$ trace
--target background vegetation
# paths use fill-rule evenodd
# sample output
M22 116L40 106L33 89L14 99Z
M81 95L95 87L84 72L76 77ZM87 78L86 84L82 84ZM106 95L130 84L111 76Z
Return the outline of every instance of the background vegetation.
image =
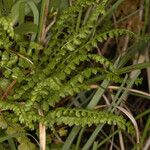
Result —
M47 150L104 150L111 149L124 150L139 149L148 150L150 147L150 101L150 58L149 43L150 39L149 35L150 31L149 25L150 21L150 0L47 0L0 0L0 150L32 150L36 149Z

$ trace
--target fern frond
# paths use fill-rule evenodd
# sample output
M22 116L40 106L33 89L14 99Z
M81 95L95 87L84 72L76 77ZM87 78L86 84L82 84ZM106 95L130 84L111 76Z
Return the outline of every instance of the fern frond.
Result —
M101 2L100 2L97 4L91 0L89 1L85 0L87 1L80 1L76 4L65 11L64 14L62 12L62 18L60 17L58 21L57 21L54 29L51 31L55 33L54 38L53 36L49 44L50 48L52 44L53 48L54 47L56 46L59 51L60 48L64 56L67 52L68 51L72 51L76 49L76 47L87 40L92 32L93 26L99 15L102 14L102 16L105 12L105 7L108 0L104 0ZM62 41L61 39L58 43L59 37L62 33L62 27L65 28L69 27L68 26L66 27L64 26L69 24L67 22L66 24L66 20L68 22L69 19L71 19L73 18L69 16L73 13L74 14L76 13L72 10L75 9L77 12L78 8L81 10L81 8L91 4L92 3L94 3L94 7L93 11L86 24L79 29L79 31L75 32L74 29L65 37L64 38L63 42L60 41ZM47 52L47 53L52 54L52 49L49 50L51 51ZM56 34L57 33L58 31L58 34ZM57 39L57 43L56 41ZM69 12L70 11L72 12ZM56 51L57 53L57 50Z
M4 111L9 110L13 111L16 116L13 117L14 120L16 117L16 120L23 124L24 124L28 127L32 129L36 128L35 127L35 122L39 121L40 120L42 121L41 115L40 117L35 111L33 111L34 109L27 112L25 109L24 105L22 104L21 106L21 102L19 105L19 103L15 103L3 101L1 99L0 104L0 108L4 108L2 110Z
M71 20L70 19L75 13L80 11L82 7L83 8L91 5L94 5L95 4L95 0L78 0L77 2L76 0L74 5L70 7L62 13L57 22L56 23L54 30L55 31L62 29L63 25L65 25L65 21L67 20L67 22Z
M97 111L81 109L77 109L63 108L57 108L57 109L50 111L47 116L46 123L51 126L55 124L59 125L61 124L65 124L71 126L75 125L84 127L85 126L87 125L90 126L94 124L96 125L101 124L117 125L119 129L120 128L121 129L130 131L131 127L133 129L130 123L129 123L121 116L120 116L110 113L102 111Z
M110 30L97 34L93 34L93 27L99 17L105 15L105 10L108 0L97 1L93 0L76 0L74 5L65 10L58 18L55 25L51 28L50 35L50 41L47 47L45 47L38 43L27 41L22 35L16 34L11 22L8 18L0 17L0 65L2 74L2 78L7 79L11 83L13 79L17 82L7 95L7 101L0 101L0 108L5 111L9 110L10 112L14 114L14 118L19 122L31 128L33 128L37 122L43 121L44 117L39 116L37 112L40 107L45 113L49 112L50 107L54 107L56 103L60 102L61 99L67 96L71 96L85 90L91 90L88 82L94 78L101 76L115 82L119 82L122 81L119 75L115 74L115 69L110 61L103 56L94 54L93 48L96 47L98 42L102 42L110 37L117 37L124 34L129 35L134 35L133 33L127 30L121 29ZM87 117L80 114L80 112L96 117L95 122L91 119L86 123L90 125L102 123L102 122L106 123L113 122L110 118L101 120L98 116L98 112L74 110L71 111L73 112L72 116L69 114L75 125L87 125L85 124L79 124L79 121L88 119ZM77 31L72 24L72 18L76 22L79 11L89 6L92 6L91 13L84 24L80 23L80 27ZM58 110L51 112L49 116L50 118L56 115L56 122L61 123L70 124L65 121L68 116L67 115L61 116L64 118L64 122L58 117L56 112L60 112L64 113L65 109L58 109ZM81 115L80 120L76 115L73 119L73 113ZM119 124L118 120L118 127L126 123ZM72 109L66 109L68 112ZM106 118L110 115L106 114ZM7 84L6 88L10 85Z
M103 33L98 34L95 39L99 42L103 42L104 40L108 39L108 37L112 38L117 37L123 35L127 35L131 36L136 37L134 33L126 29L112 29L114 30L110 30Z
M5 17L0 17L0 31L1 33L2 29L6 32L7 32L7 33L12 39L14 36L14 31L13 26L10 19Z

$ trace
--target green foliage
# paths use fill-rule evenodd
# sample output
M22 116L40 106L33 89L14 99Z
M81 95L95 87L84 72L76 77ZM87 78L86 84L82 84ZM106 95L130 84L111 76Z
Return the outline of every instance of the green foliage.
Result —
M23 150L27 150L30 149L28 150L32 149L35 150L36 148L35 144L33 144L27 136L27 135L24 128L20 126L21 125L15 123L11 124L10 124L12 121L9 117L5 118L1 115L0 116L0 132L1 130L1 129L5 129L5 131L3 133L5 134L1 135L0 139L0 143L1 143L12 138L14 137L17 141L19 143L18 148L18 149ZM3 148L3 144L0 144L2 146ZM13 117L12 114L11 117Z
M50 105L54 105L60 98L65 96L72 95L82 90L87 89L87 85L84 85L83 82L84 79L89 79L93 73L96 74L97 72L101 73L105 73L110 71L114 72L113 66L107 59L102 56L100 56L93 54L88 54L87 51L79 52L73 51L72 54L68 53L68 57L64 54L67 49L68 50L72 49L67 44L66 48L63 47L60 52L58 52L54 58L47 64L43 63L42 59L41 65L46 66L40 70L36 68L35 70L33 66L40 64L38 56L39 51L41 47L37 44L33 42L29 44L20 45L20 40L17 46L15 47L19 47L19 52L13 51L8 49L1 52L1 67L8 68L4 72L5 77L8 78L10 77L19 81L20 83L24 81L26 84L21 86L15 90L16 92L13 97L13 99L18 99L24 94L34 87L31 93L31 98L27 103L31 103L39 99L36 97L40 97L41 93L43 98L52 92L52 94L48 100ZM77 66L82 62L89 61L93 60L97 63L104 65L105 69L101 68L88 68L81 72L77 72ZM73 76L73 78L68 81L66 79L75 69L78 74ZM24 69L28 69L30 68L34 69L30 74L26 74ZM69 60L63 60L65 55ZM32 50L36 49L33 55ZM32 57L32 61L28 57ZM26 47L29 50L25 50ZM103 40L103 35L101 37ZM48 50L47 48L44 52ZM21 55L24 54L25 56ZM62 63L60 62L65 61ZM18 67L17 64L15 64L18 63ZM63 81L63 86L62 84ZM78 82L78 87L77 85Z
M84 1L78 1L72 6L65 10L59 18L51 32L54 33L53 34L47 48L45 48L37 43L33 42L29 42L25 40L22 36L15 33L12 25L10 20L1 16L0 21L1 27L0 29L2 38L1 39L1 51L0 56L1 58L0 65L2 69L3 75L5 77L3 81L7 80L11 81L16 80L16 84L15 87L7 97L7 102L1 101L0 103L1 107L5 110L13 110L17 117L19 115L19 121L26 124L27 126L31 127L35 126L32 123L39 120L38 115L34 115L36 117L31 117L32 115L38 113L35 111L38 107L48 112L50 107L48 106L53 106L66 96L73 95L81 91L90 89L89 84L88 86L87 81L98 74L105 75L114 81L115 70L112 63L102 56L100 55L92 54L93 49L97 44L98 42L102 42L109 37L115 37L124 34L129 34L127 35L134 34L124 29L120 29L107 31L96 35L91 39L89 38L93 31L92 28L95 22L101 13L103 15L105 11L106 0L101 3L96 3L93 1ZM66 28L66 26L62 26L66 23L68 30L70 25L68 18L69 18L71 14L74 14L80 10L80 8L89 6L91 4L95 7L91 15L88 19L86 24L81 27L78 31L71 30L63 34L66 34L63 38L59 38L63 33L61 28ZM85 62L87 63L89 62L96 63L96 66L101 64L101 67L88 67L81 67L80 64ZM24 103L22 108L20 102ZM6 46L6 40L7 39L8 43ZM67 20L68 23L64 22Z
M55 124L59 125L61 124L65 124L70 126L74 125L81 126L83 127L87 125L90 126L94 124L96 125L101 124L106 124L106 123L110 125L117 125L118 127L119 128L124 130L127 128L128 131L133 133L133 128L129 122L125 122L127 121L121 116L119 116L106 112L102 111L98 111L78 109L63 108L59 108L52 111L50 111L48 115L45 117L47 117L46 122L51 126Z
M24 3L27 1L18 1L12 8L12 13L6 17L0 17L0 70L2 74L0 81L2 91L7 91L1 93L0 106L4 115L7 116L9 121L13 123L20 123L26 127L33 129L37 128L37 123L41 122L50 127L56 124L79 125L83 127L87 125L89 126L93 125L104 124L116 125L121 129L131 131L132 129L131 125L121 116L105 112L81 109L61 108L55 109L56 104L60 102L63 98L77 94L82 91L91 89L91 85L87 82L94 78L103 76L114 82L121 82L122 80L116 69L111 61L101 55L95 54L95 49L97 48L97 44L103 42L109 38L112 38L124 35L135 36L133 32L123 29L114 29L101 32L95 25L100 16L104 16L106 12L106 5L108 0L99 1L91 0L77 0L73 5L63 10L62 14L58 14L55 24L51 29L47 31L46 35L50 35L46 38L47 42L41 44L36 35L38 35L38 18L35 18L38 8L35 3L29 3L33 12L33 19L35 19L32 23L24 23L24 19L26 15L25 11L23 11L20 17L16 15L14 19L12 14L15 13L15 8L19 9L20 3ZM85 23L76 21L81 9L87 9L90 5L93 8ZM27 140L21 140L20 145L18 149L23 149L26 145L26 149L35 149L34 145ZM0 123L0 128L7 128L7 122L1 121L4 123ZM42 116L38 114L38 110L42 110L44 115ZM79 22L79 29L76 31L76 26ZM20 26L15 25L16 21ZM10 85L14 82L16 83L12 86ZM18 22L15 20L19 17ZM21 32L22 28L25 30ZM37 40L32 40L37 38Z
M1 31L3 34L3 31L7 32L8 35L13 38L14 34L13 28L11 22L11 20L10 19L5 17L1 17L0 19ZM2 35L1 34L1 36L2 36Z

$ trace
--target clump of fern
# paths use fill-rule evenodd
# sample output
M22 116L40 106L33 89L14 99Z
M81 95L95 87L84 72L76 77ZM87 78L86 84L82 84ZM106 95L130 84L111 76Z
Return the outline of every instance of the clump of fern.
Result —
M107 0L103 0L102 2L90 0L76 0L74 5L65 10L57 19L57 21L48 33L50 36L46 45L36 41L32 42L28 40L23 36L16 33L9 17L0 17L0 64L2 75L0 80L0 84L5 84L5 87L1 86L3 92L0 101L0 107L2 112L9 110L13 115L12 122L19 122L30 128L35 128L37 123L42 122L48 125L60 124L62 123L70 125L81 125L81 126L104 123L112 124L114 123L118 125L120 129L125 129L128 124L122 117L116 117L115 115L104 112L97 112L91 111L70 109L64 108L55 110L55 105L67 96L72 96L84 90L90 90L90 86L88 83L91 79L97 76L102 76L116 82L120 82L122 81L119 75L118 75L112 63L102 55L98 55L94 53L94 48L98 47L96 43L105 41L109 37L113 38L124 34L135 35L131 32L123 29L115 29L99 33L99 29L97 32L93 32L93 27L100 15L105 15L105 7L107 3ZM78 22L78 18L80 10L92 5L93 7L91 14L85 23ZM38 110L42 110L44 114L43 116L38 114ZM72 20L76 20L75 25L72 25ZM10 88L11 83L15 84ZM87 119L89 115L90 120ZM80 123L82 119L83 123ZM116 119L115 122L112 120Z

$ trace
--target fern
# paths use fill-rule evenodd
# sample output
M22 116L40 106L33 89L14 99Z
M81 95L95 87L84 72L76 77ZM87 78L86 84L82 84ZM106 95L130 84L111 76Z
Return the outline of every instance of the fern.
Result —
M55 25L50 31L51 36L48 45L42 45L36 42L32 42L26 39L26 35L23 36L16 33L11 20L7 17L0 17L0 70L2 73L1 81L9 83L8 85L15 80L17 82L8 93L2 94L2 97L0 101L0 107L4 111L9 110L14 113L13 119L14 117L15 122L19 122L30 128L36 128L36 123L45 121L49 118L53 121L51 125L55 123L61 123L79 125L83 126L87 124L90 125L94 124L107 123L113 124L115 118L118 128L125 129L126 123L120 116L118 120L116 116L112 114L108 114L104 112L95 112L84 110L73 110L66 108L50 111L52 107L55 107L56 103L60 102L62 98L75 95L81 91L90 90L90 86L87 82L98 76L102 76L116 82L120 82L122 81L119 75L115 74L116 71L112 63L102 55L96 55L92 49L97 46L98 42L102 42L106 40L110 37L117 37L124 34L132 36L135 34L125 29L114 29L101 33L93 34L93 27L95 23L100 16L105 14L105 7L108 0L99 1L95 2L94 0L77 0L74 5L65 10L58 18ZM77 31L70 25L72 21L71 17L72 15L75 20L81 8L85 8L92 5L92 11L85 24L81 24L79 30ZM42 109L44 112L44 117L38 115L38 109ZM95 120L89 119L88 121L88 115L94 116L97 118ZM56 113L62 113L61 119ZM89 122L80 123L82 119ZM71 122L66 122L68 117L70 118ZM99 116L104 115L105 117L100 118ZM65 110L69 113L65 115ZM82 112L87 115L82 116ZM73 115L78 113L79 117L75 115ZM7 98L7 102L3 100ZM70 114L71 110L73 114Z
M5 33L6 31L7 33L10 37L13 37L14 36L14 32L11 21L10 19L5 17L1 17L0 20L0 24L1 28L0 26L2 32L4 29Z
M56 110L50 111L46 117L46 123L50 126L54 125L55 124L59 125L61 124L65 124L71 126L75 125L84 127L85 126L87 125L90 126L94 124L96 125L101 124L117 125L118 127L119 128L124 130L127 129L128 131L133 133L133 127L129 122L125 122L127 121L121 116L118 116L107 112L101 111L85 110L81 109L77 109L61 108L57 108Z
M3 116L2 114L1 116L0 114L0 124L1 122L0 127L1 129L5 129L5 135L3 137L3 141L7 140L7 136L8 138L8 139L12 137L13 139L13 137L17 140L18 144L19 142L18 149L26 149L24 148L27 147L29 149L34 149L32 150L36 149L36 147L30 140L27 136L26 131L25 133L25 128L20 126L20 125L14 122L13 123L12 125L12 118L14 118L14 115L10 114L9 114L10 115L6 117L8 118L4 118L4 116L5 115L7 115L5 112ZM2 141L2 136L1 138L1 143ZM23 145L26 147L22 147Z

